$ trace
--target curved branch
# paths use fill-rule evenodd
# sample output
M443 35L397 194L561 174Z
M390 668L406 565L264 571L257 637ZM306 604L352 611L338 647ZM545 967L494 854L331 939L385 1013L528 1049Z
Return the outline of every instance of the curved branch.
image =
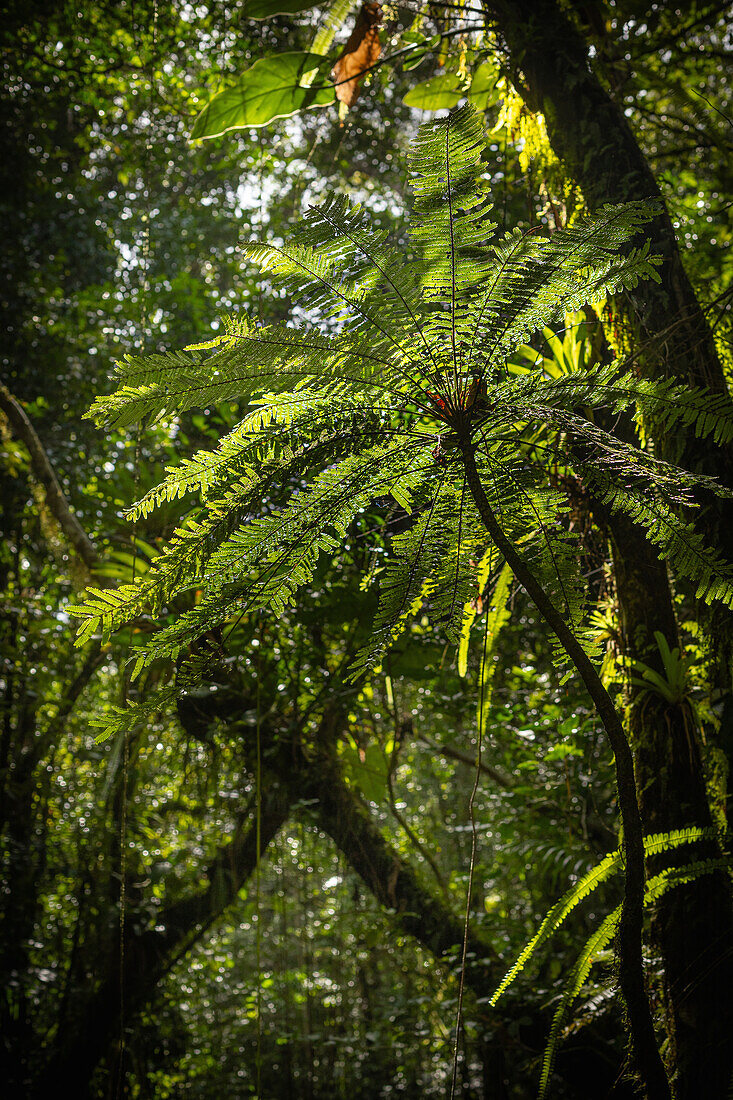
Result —
M23 443L29 452L33 474L45 494L46 503L69 545L90 572L98 565L99 559L96 549L71 509L42 444L29 418L17 400L4 385L0 382L0 408L16 438Z
M235 900L270 843L288 818L290 803L286 788L274 782L267 784L262 797L258 848L256 823L245 831L239 830L231 841L221 847L206 872L208 885L164 907L156 913L155 927L126 936L122 974L128 1018L152 998L161 979ZM109 959L107 973L99 987L79 1013L73 1030L55 1035L54 1053L29 1095L40 1097L51 1095L61 1080L84 1096L92 1074L120 1030L120 997L119 947L115 944ZM135 922L129 922L128 927L135 929Z

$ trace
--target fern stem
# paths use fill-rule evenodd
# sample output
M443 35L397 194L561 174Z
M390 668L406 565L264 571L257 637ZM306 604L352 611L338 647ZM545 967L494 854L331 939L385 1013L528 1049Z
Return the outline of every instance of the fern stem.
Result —
M615 758L616 779L623 830L623 849L625 864L625 892L618 934L619 983L627 1010L634 1061L649 1100L671 1100L670 1087L656 1042L652 1017L645 987L642 954L643 909L645 881L643 832L637 796L632 754L613 701L580 643L499 523L486 494L475 462L475 448L468 435L461 433L460 446L469 489L486 530L545 621L553 630L582 678L605 730Z

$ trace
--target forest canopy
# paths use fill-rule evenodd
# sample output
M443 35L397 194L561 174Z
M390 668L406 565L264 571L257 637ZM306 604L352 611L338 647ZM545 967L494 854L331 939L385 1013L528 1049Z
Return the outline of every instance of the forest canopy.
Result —
M724 1100L733 1085L733 975L729 773L733 747L733 499L730 276L731 24L726 4L536 0L396 4L262 0L198 5L159 0L90 5L15 0L3 24L3 369L0 384L0 691L1 1071L10 1096L38 1097L61 1084L83 1097L630 1097Z

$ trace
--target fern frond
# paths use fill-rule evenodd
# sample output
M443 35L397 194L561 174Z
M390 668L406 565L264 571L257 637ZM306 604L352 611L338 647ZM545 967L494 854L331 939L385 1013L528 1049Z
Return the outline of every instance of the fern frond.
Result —
M663 833L652 834L644 838L645 853L648 858L687 844L713 839L718 835L715 827L707 827L689 826L684 828Z
M494 273L488 280L488 288L475 314L471 355L484 376L492 380L511 354L535 332L559 319L562 315L606 296L634 286L642 278L657 277L655 269L660 261L650 255L648 245L620 252L650 218L650 204L641 202L605 207L596 214L580 220L547 238L511 233L493 245Z
M558 1006L554 1014L544 1056L537 1100L544 1100L552 1072L562 1029L574 1002L586 981L596 956L607 947L615 935L621 913L620 905L607 917L587 941L574 965L564 989ZM723 858L692 861L680 867L669 868L647 880L644 902L648 907L671 889L696 881L703 875L728 870L730 861ZM684 844L702 840L714 835L715 830L692 827L666 834L658 834L645 838L645 849L647 856L669 850Z
M287 393L304 384L342 383L344 392L380 393L405 391L405 372L386 355L373 340L347 335L328 336L317 333L302 333L284 326L259 326L243 321L226 343L206 358L202 353L175 353L138 357L128 356L117 363L117 373L123 384L115 394L97 400L86 415L107 426L126 427L144 418L151 420L187 410L230 401L248 402L266 392Z
M722 857L715 859L698 860L679 867L666 869L648 880L646 886L645 905L656 901L671 889L696 881L703 875L722 871L726 874L730 872L730 860Z
M95 743L101 743L117 735L130 733L152 721L160 714L170 710L182 693L180 686L176 683L172 683L167 687L145 692L145 697L125 707L111 705L98 714L90 717L89 723L92 728L98 731L95 736Z
M382 395L368 401L346 395L336 404L330 389L307 390L284 394L268 394L232 431L222 438L216 451L201 450L190 459L181 459L179 466L166 468L167 477L127 512L130 519L148 515L163 503L171 502L191 492L200 492L205 499L237 479L241 485L246 477L252 486L266 483L269 468L275 463L279 468L311 439L330 440L334 459L347 447L352 451L394 434L392 424L394 403ZM313 461L318 455L311 444L310 456Z
M547 238L515 233L496 238L483 162L485 139L481 117L468 106L420 129L409 164L416 208L410 234L420 257L408 264L383 233L375 231L366 212L336 195L314 209L285 242L251 242L244 251L270 280L286 287L297 304L300 325L259 325L243 317L225 318L222 334L179 352L120 360L117 393L97 401L88 415L117 428L223 402L240 403L244 417L215 447L183 460L130 511L133 517L147 517L155 507L197 494L195 512L178 527L145 575L115 591L92 589L72 614L81 619L79 640L109 633L141 616L177 615L138 655L138 664L177 654L207 629L247 609L265 608L280 614L300 586L309 583L321 555L338 556L362 509L388 496L403 505L408 518L393 541L393 559L384 571L373 644L361 651L352 674L374 667L416 607L423 605L452 641L458 642L475 581L475 565L493 546L466 489L465 447L476 449L476 466L500 523L565 623L592 657L594 650L587 633L588 603L576 536L565 520L568 497L542 449L543 442L564 441L563 468L641 525L678 570L693 579L703 597L733 603L733 574L675 513L697 487L719 491L712 480L685 474L599 430L587 409L604 406L726 439L733 438L733 418L724 400L637 378L615 366L548 379L537 370L509 377L505 360L535 332L544 330L562 314L655 274L656 260L636 237L655 211L652 203L607 207ZM196 604L184 597L192 588L202 593ZM570 363L581 361L569 345Z
M386 568L380 588L380 603L371 639L357 656L351 673L355 677L376 666L393 639L408 609L426 600L433 621L442 626L448 637L455 641L459 638L464 606L470 597L472 582L470 562L481 555L486 544L486 534L476 517L466 505L462 492L444 473L435 486L429 482L431 497L423 505L412 526L392 540L393 558Z
M525 967L534 954L554 933L577 905L600 885L609 878L620 865L621 853L617 850L607 856L586 874L552 907L543 920L534 936L525 946L515 962L508 971L491 997L489 1003L494 1007L499 999Z
M578 905L621 867L621 852L618 848L592 868L556 902L546 915L535 934L528 942L491 997L490 1004L495 1005L501 996L521 972L540 947L544 945ZM644 838L645 854L647 858L690 844L711 839L717 835L713 827L689 826L681 829L650 835Z
M710 548L692 525L683 521L659 498L637 490L634 495L595 474L593 487L598 496L612 511L625 513L636 525L643 527L649 540L659 548L660 558L669 560L675 572L696 584L695 597L709 603L718 601L729 607L733 606L733 569L714 549Z
M561 1030L573 1004L586 981L598 953L606 949L615 936L621 914L621 905L606 918L585 944L572 970L553 1018L547 1045L545 1050L537 1100L544 1100L554 1065Z
M520 398L529 405L533 403L571 410L587 407L608 409L614 414L632 409L644 418L661 422L668 432L681 428L690 429L700 438L712 435L716 443L723 444L733 439L733 412L728 394L712 393L681 385L673 380L643 378L631 371L624 371L618 360L591 370L569 371L557 378L546 378L533 372L517 379L510 388L513 402ZM500 387L495 398L500 401L504 395Z

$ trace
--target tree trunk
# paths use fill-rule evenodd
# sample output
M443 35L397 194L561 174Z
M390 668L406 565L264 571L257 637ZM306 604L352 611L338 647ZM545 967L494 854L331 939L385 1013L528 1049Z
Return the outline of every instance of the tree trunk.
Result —
M730 882L724 870L701 876L697 882L669 890L654 907L653 932L664 962L667 1010L676 1090L680 1100L725 1096L733 1073L733 968ZM672 706L657 694L637 695L629 711L628 725L636 750L636 770L643 816L648 833L665 832L689 825L712 826L694 716L686 700ZM671 649L679 642L665 565L657 559L653 549L625 518L614 517L611 523L617 591L626 656L643 661L664 677L664 670L652 628L662 631ZM695 845L694 854L684 849L664 865L721 856L716 842Z
M623 112L590 69L586 42L555 0L484 0L484 8L504 43L515 82L531 108L544 114L551 144L593 209L605 203L661 197L656 181ZM733 1040L726 1025L733 1015L730 945L733 935L733 912L727 878L723 875L706 876L690 889L675 889L659 904L655 926L665 968L676 1069L676 1089L680 1099L724 1095L730 1080ZM620 307L634 328L640 367L651 374L724 394L727 388L710 329L683 267L671 221L665 210L646 229L654 253L663 256L660 285L646 281L629 293ZM642 808L648 829L661 831L689 824L708 825L710 814L695 732L684 707L666 708L649 699L630 708L629 729L635 753ZM673 647L677 634L666 569L633 526L613 518L617 590L627 652L652 664L659 661L653 631L660 630ZM731 449L721 450L711 439L697 440L693 432L680 429L671 437L655 432L656 452L689 468L718 476L726 485L733 484ZM719 658L715 686L721 698L730 700L730 659L733 637L730 613L702 607L701 612ZM730 501L708 498L698 524L709 542L729 559L733 556L733 519Z
M514 81L531 109L544 114L551 147L581 188L591 210L608 203L653 199L662 202L661 192L620 104L616 103L589 66L588 45L556 0L483 0L488 22L494 25L505 46ZM660 282L643 281L620 298L615 306L624 325L629 327L637 366L652 377L670 379L722 395L729 392L709 324L684 269L671 220L662 203L662 212L643 231L662 263L658 270ZM733 445L719 446L712 437L697 438L693 429L678 425L671 434L651 423L649 427L659 455L690 470L716 477L726 486L733 489ZM708 542L729 561L733 560L733 505L730 500L700 493L701 508L695 523ZM733 650L733 616L725 609L703 605L699 609L719 657L716 688L727 699L732 691L730 661Z
M620 105L615 102L590 68L587 44L556 0L483 0L489 22L495 26L506 47L514 81L532 110L543 113L551 146L581 189L592 210L604 205L643 199L661 200L661 192ZM659 284L645 280L628 293L628 299L645 336L655 341L659 372L716 392L727 392L724 377L710 328L683 267L670 217L664 209L643 232L652 243L652 252L663 257ZM695 440L690 440L698 454L712 455L715 466L719 466L718 446ZM726 467L731 470L729 452Z

